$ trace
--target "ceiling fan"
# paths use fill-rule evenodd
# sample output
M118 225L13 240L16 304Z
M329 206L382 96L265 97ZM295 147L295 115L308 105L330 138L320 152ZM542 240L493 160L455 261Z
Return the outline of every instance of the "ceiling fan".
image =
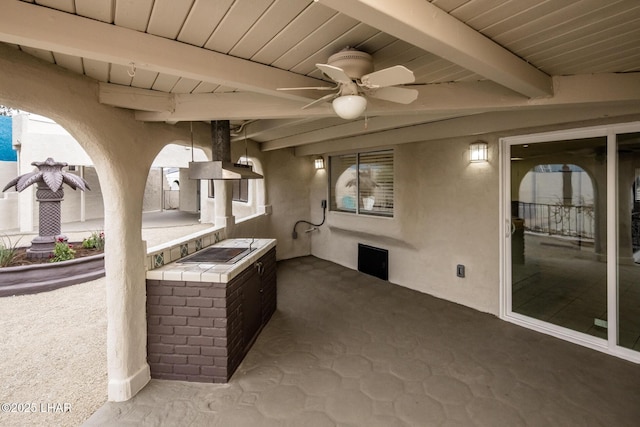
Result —
M367 104L366 96L403 104L408 104L417 99L418 91L414 89L403 88L394 86L415 82L415 78L412 71L403 66L398 65L373 72L373 63L371 55L348 47L330 56L326 64L316 64L317 68L321 70L326 76L336 82L336 86L330 87L314 87L278 88L278 90L330 90L335 92L324 96L302 107L304 109L332 100L332 106L337 115L344 119L353 119L359 116L365 111Z

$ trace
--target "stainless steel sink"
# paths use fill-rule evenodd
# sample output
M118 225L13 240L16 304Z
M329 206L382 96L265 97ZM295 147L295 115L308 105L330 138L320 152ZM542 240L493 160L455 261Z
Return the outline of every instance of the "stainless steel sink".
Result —
M256 248L242 247L210 247L199 251L189 256L183 258L177 261L179 263L217 263L232 264L243 258Z

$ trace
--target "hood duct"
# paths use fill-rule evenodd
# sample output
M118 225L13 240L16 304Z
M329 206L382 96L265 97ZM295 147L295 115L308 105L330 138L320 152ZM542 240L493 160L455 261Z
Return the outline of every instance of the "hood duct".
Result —
M211 121L212 149L212 161L200 162L189 162L189 179L214 180L260 179L264 177L253 171L250 165L231 162L231 145L230 122L227 120Z

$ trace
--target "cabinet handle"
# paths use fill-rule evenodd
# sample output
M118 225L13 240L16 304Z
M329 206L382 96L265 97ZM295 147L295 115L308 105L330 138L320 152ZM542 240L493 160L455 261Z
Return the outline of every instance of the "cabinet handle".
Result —
M262 276L264 272L264 267L262 262L256 262L255 266L259 275Z

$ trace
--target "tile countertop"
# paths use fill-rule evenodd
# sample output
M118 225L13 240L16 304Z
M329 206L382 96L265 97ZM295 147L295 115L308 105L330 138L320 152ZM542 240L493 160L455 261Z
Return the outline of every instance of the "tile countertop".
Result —
M249 247L256 248L251 253L233 264L221 263L198 263L200 264L174 262L146 272L146 278L153 280L162 280L204 282L227 283L236 276L254 263L276 245L276 239L227 239L203 249L203 250L211 247Z

